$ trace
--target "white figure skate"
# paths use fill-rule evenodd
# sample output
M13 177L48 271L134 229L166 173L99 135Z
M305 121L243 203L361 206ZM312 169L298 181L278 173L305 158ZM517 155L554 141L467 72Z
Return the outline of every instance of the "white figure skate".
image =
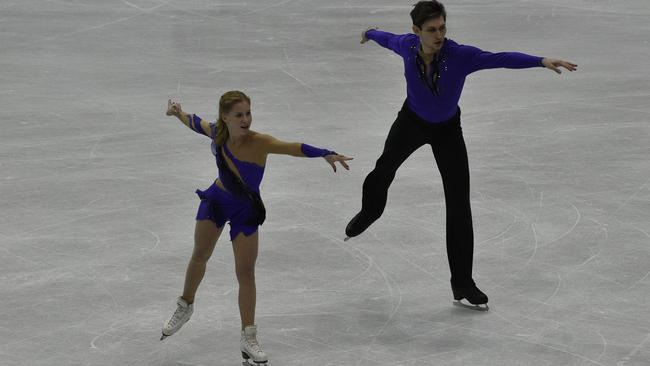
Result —
M180 329L190 318L193 312L193 304L189 304L183 299L180 296L177 300L177 308L171 317L171 318L166 321L165 322L162 329L162 335L160 340L163 340L167 337L172 335Z
M258 342L256 337L257 331L256 325L245 326L247 327L241 332L241 350L242 356L244 360L242 364L246 366L253 365L248 361L251 360L257 365L267 365L268 361L267 356L261 348Z

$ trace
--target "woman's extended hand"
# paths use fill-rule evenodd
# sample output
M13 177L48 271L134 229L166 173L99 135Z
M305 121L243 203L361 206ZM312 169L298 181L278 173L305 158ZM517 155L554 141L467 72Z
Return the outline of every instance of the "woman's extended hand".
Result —
M324 156L324 158L332 167L335 173L336 171L336 167L335 162L339 162L346 170L349 170L349 167L346 161L353 160L353 158L338 154L332 154Z

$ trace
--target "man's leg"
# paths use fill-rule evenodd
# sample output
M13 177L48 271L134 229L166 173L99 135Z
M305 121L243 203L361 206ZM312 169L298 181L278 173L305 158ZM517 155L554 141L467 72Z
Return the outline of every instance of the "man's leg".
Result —
M471 304L487 304L488 297L477 288L472 278L473 252L474 245L472 219L470 203L470 178L467 152L459 119L442 128L431 140L432 149L442 178L445 196L446 208L446 233L447 251L451 274L451 283L455 300L467 299ZM479 309L486 311L487 307Z
M405 112L400 111L388 134L383 151L376 163L374 170L368 174L363 183L362 204L362 209L350 222L346 229L346 236L351 237L359 235L376 220L382 215L387 201L388 189L394 178L398 168L411 154L425 143L425 134L420 124L416 121L411 120Z
M432 142L432 148L442 179L445 197L446 209L446 233L447 251L451 274L452 285L464 287L473 284L472 277L473 247L473 231L470 201L470 182L467 152L459 123L454 122L442 128Z

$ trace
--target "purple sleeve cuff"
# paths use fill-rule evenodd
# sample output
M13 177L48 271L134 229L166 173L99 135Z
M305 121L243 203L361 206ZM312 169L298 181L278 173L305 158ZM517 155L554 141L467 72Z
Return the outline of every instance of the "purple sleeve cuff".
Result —
M191 129L200 134L208 136L207 135L201 125L201 123L202 119L194 114L190 114L189 116L188 114L189 120L189 125Z
M303 154L307 157L313 158L314 157L323 157L328 155L337 154L333 151L331 151L326 149L322 149L306 144L302 143L304 144L301 144L301 150Z

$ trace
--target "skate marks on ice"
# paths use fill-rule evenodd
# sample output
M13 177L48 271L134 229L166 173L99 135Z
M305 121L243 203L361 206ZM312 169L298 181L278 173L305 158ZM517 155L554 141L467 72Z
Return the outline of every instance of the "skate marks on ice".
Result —
M328 230L315 229L315 225L301 228L328 239L330 243L332 243L341 249L356 262L362 265L357 271L361 271L354 278L339 284L340 285L349 286L364 278L372 277L373 273L379 276L387 291L386 297L390 298L390 311L386 315L386 319L377 324L377 330L370 336L370 341L365 345L361 345L360 355L354 357L357 366L368 361L371 357L375 345L393 322L401 307L403 300L403 290L394 276L390 274L390 270L384 267L381 263L385 258L377 258L361 248L347 245L333 233ZM327 212L336 218L337 213L333 211ZM321 207L312 206L320 211L325 210ZM302 205L311 206L307 203L301 202ZM384 245L388 244L377 238ZM340 351L347 354L350 351Z
M179 279L162 266L181 267L187 256L188 221L195 210L192 192L199 173L173 158L163 170L155 164L166 156L161 144L148 145L130 135L165 125L147 108L177 90L177 81L192 87L182 91L188 108L211 114L210 103L188 101L213 92L215 85L248 89L271 122L284 118L278 106L289 98L296 115L319 118L320 111L307 110L316 95L325 103L343 90L362 95L372 88L373 107L385 102L397 103L401 92L379 78L369 85L361 69L386 67L385 75L397 75L399 68L379 47L350 48L347 44L358 23L375 22L397 31L409 7L368 6L368 10L349 9L355 20L332 18L330 10L345 7L344 1L319 6L303 1L248 2L242 12L231 5L198 0L187 4L134 0L110 2L87 1L61 33L48 31L69 18L47 16L62 2L26 1L12 5L1 23L10 36L33 35L5 50L9 66L3 70L8 87L26 98L7 93L7 121L20 121L25 112L30 120L53 122L49 110L60 108L61 99L42 84L61 85L61 92L90 104L107 97L122 114L101 118L76 104L66 104L77 118L56 119L57 130L68 130L78 141L42 133L28 141L29 126L5 130L0 139L5 148L17 139L17 152L1 163L6 172L1 186L11 203L0 231L3 250L13 253L0 263L7 309L19 304L23 313L0 328L0 338L16 340L0 346L8 366L31 364L224 365L214 359L228 354L228 365L242 362L236 348L223 346L234 334L207 329L231 315L215 314L200 334L206 341L189 332L181 338L158 342L161 307L178 288ZM647 99L639 94L648 78L638 70L632 50L645 45L642 33L647 26L636 19L649 14L646 0L606 1L555 0L554 18L548 4L504 1L514 12L482 14L485 7L472 4L449 5L457 21L486 20L486 37L469 30L461 38L472 38L489 49L501 46L484 37L505 38L513 48L570 55L591 65L568 79L546 78L544 71L489 71L469 81L464 99L473 178L488 197L473 206L479 214L476 269L495 306L481 317L450 305L445 266L435 264L443 250L428 249L424 258L413 240L398 243L377 227L370 228L383 242L366 235L345 244L360 259L363 252L369 260L339 262L337 251L318 253L328 266L315 267L320 277L337 281L307 283L296 275L282 290L305 287L304 299L312 299L327 291L287 332L275 331L295 318L270 302L260 320L275 323L267 335L273 341L271 362L285 366L309 364L414 365L417 361L447 365L499 356L505 366L524 363L534 354L541 363L632 366L647 364L650 323L643 302L648 292L647 162L645 148L637 143L647 130L639 113L648 112ZM284 52L266 52L265 66L259 65L272 87L246 81L257 74L253 65L236 82L228 77L237 48L262 34L221 32L206 20L228 21L223 12L250 23L265 17L265 30L277 39L263 42ZM585 25L595 28L615 22L626 26L608 27L602 39L616 56L627 61L626 68L605 68L609 55L596 59ZM88 189L68 190L64 186L85 176L66 170L81 166L69 158L88 163L88 175L116 177L86 200ZM380 316L356 319L349 308L381 294L384 307L366 307ZM169 129L166 136L179 131L172 143L178 154L202 153L182 131ZM333 147L355 150L377 145L359 128L357 146L327 137ZM68 303L47 288L69 285L86 301ZM302 242L285 231L272 240L284 241L280 252L289 253ZM495 79L516 74L527 91L517 93ZM109 52L131 61L121 77L106 58ZM232 263L222 245L211 261L213 271ZM343 66L302 61L324 53L345 61ZM472 96L487 97L492 82L502 93L483 108ZM371 291L358 294L352 284L373 276ZM220 49L234 51L201 63L217 41ZM337 188L358 191L360 179L341 180ZM134 226L145 226L161 238L153 240L135 233ZM172 75L168 67L151 61L153 54L179 72L172 82L160 82ZM30 227L20 224L13 206L38 223ZM83 78L66 72L65 63L83 65ZM294 31L283 25L317 17L326 23L300 24ZM429 331L418 331L409 323L423 314ZM267 66L284 65L294 86ZM50 57L34 57L33 48L45 44ZM343 344L336 339L359 331L365 335ZM562 99L542 106L526 105L532 99ZM384 133L392 116L378 107ZM269 271L277 283L286 280L288 271ZM299 33L304 31L311 47L297 49L292 41L304 45ZM101 123L106 134L80 134ZM329 335L325 337L302 326L303 320ZM119 158L109 152L121 150L138 159ZM419 236L385 219L404 235ZM334 330L327 327L347 322L356 326ZM301 133L313 126L287 123ZM308 216L307 211L287 212L287 217ZM45 207L52 215L40 215L32 206ZM147 316L131 316L133 309L146 309ZM393 199L391 211L408 210ZM11 299L33 298L29 307ZM341 246L341 240L321 242L323 246ZM213 278L232 279L232 273L224 271ZM345 201L344 210L351 211L358 202ZM294 344L308 344L309 354L297 349ZM210 308L231 304L218 298ZM56 174L42 177L58 161ZM519 114L508 110L510 103L522 108ZM409 283L417 277L426 277L417 287ZM373 123L366 115L356 119L362 124ZM149 208L164 211L151 219ZM281 163L273 163L273 173L279 174ZM434 181L430 175L408 178ZM542 22L549 33L536 33ZM138 77L138 87L124 81ZM81 44L84 52L76 52L73 42ZM149 205L151 199L172 203ZM260 257L271 268L279 264ZM315 93L305 97L305 84ZM43 194L54 185L56 195ZM389 282L376 271L379 264ZM27 150L44 150L38 157ZM267 194L279 187L269 183ZM422 291L431 291L424 304ZM312 129L304 139L317 137ZM427 156L427 175L433 169ZM555 37L564 30L569 38ZM371 160L357 168L368 169ZM22 180L7 179L18 173ZM21 200L8 197L19 192ZM495 174L480 176L492 168Z

